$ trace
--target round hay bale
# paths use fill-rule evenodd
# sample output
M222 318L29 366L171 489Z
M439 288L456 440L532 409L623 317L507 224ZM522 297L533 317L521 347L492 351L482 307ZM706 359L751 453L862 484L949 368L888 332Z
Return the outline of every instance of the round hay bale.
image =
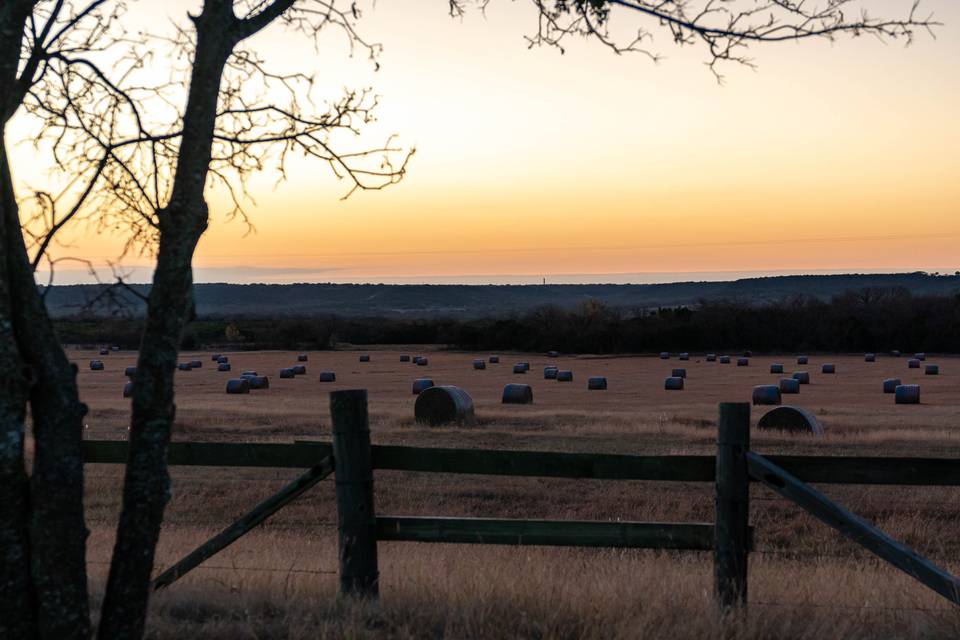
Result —
M302 354L298 354L297 359L298 362L307 362L308 360L308 355L304 353L300 353Z
M926 356L925 352L917 352L914 357L918 360L922 361L926 361Z
M359 358L359 362L363 363L370 362L370 356L365 354L366 355L360 355Z
M722 364L728 364L732 361L731 360L730 356L725 355L721 355L719 359L719 363Z
M399 356L399 361L402 362L410 362L411 358L408 354L403 354Z
M821 373L826 374L835 374L836 370L835 364L831 363L823 363L821 369Z
M492 356L489 356L488 361L490 364L497 364L501 361L500 360L499 356L494 355L490 355Z
M129 381L124 384L122 395L123 398L129 398L132 396L133 388L133 383Z
M475 359L473 362L473 368L476 370L486 370L486 362L481 359Z
M671 377L675 377L686 378L687 376L687 372L685 368L674 368L672 370Z
M669 352L660 352L659 356L660 358L665 360L670 358L670 356Z
M335 372L331 371L322 371L319 376L319 382L336 382L336 376Z
M231 379L227 381L226 388L226 394L249 394L250 390L250 385L249 378L241 378L237 379Z
M748 350L746 350L741 354L743 357L750 358L753 356L752 351Z
M198 360L193 360L188 363L190 367L195 369L198 368L202 368L202 361Z
M111 347L111 351L120 351L120 346L118 345L112 345Z
M284 379L291 379L296 377L293 368L284 368L279 371L279 378Z
M125 376L131 379L135 377L137 372L137 367L133 366L125 367L124 374Z
M295 365L291 367L293 371L296 376L306 375L307 371L305 365Z
M502 404L533 404L533 392L530 385L522 384L506 384L503 390L502 399Z
M709 362L716 362L717 358L717 355L712 353L706 355L706 361Z
M418 395L414 408L415 418L418 423L433 426L452 424L465 425L473 424L474 418L474 404L470 395L461 388L450 385L439 385L426 389Z
M558 370L556 380L559 382L573 382L573 372L570 370Z
M809 372L803 371L799 371L792 374L793 379L797 380L801 384L810 384L810 376Z
M193 369L189 362L183 362L178 364L177 369L181 371L192 371Z
M428 378L419 378L414 381L412 387L412 391L413 395L418 395L425 390L434 386L433 380Z
M558 368L554 366L548 366L544 368L544 379L556 379L558 371Z
M769 373L774 374L783 374L784 370L783 364L779 363L774 363L770 365Z
M895 389L895 404L920 404L920 389L919 385L914 384L912 385L898 385Z
M759 429L768 429L785 431L793 433L808 433L818 436L823 436L823 429L814 415L808 410L798 407L785 405L771 410L762 416L757 425Z
M607 378L600 376L595 376L588 378L588 384L587 386L588 390L607 390Z
M248 376L242 379L247 379L250 389L253 390L268 389L270 385L269 384L269 380L267 376Z
M683 390L684 386L684 378L678 377L669 377L665 379L664 388L666 390Z
M887 394L891 394L895 393L896 387L902 384L901 380L898 378L888 378L883 381L883 393Z
M221 354L212 354L210 359L211 359L212 362L218 362L220 357L221 357Z
M229 363L229 357L221 355L217 360L218 364L222 364Z
M218 371L221 372L230 372L231 370L231 364L226 362L222 362L218 364Z
M767 384L769 385L759 385L753 387L752 396L752 405L779 405L781 402L781 393L778 385Z
M89 365L90 370L97 371L104 370L104 363L99 360L90 360Z
M898 350L894 350L890 352L890 355L893 357L901 357L902 353Z
M920 360L916 358L912 358L908 360L908 368L913 369L919 369L920 367Z
M876 354L874 353L866 353L864 356L864 361L867 362L875 362L876 360Z
M807 365L808 363L808 356L798 356L796 362L799 365Z
M513 366L513 373L516 374L525 374L527 370L522 363L518 363Z
M749 366L749 358L745 357L740 357L737 361L737 365L738 367L742 367Z
M520 362L519 364L523 366L526 372L530 370L530 363L528 362Z
M939 375L939 369L938 365L934 364L927 364L924 371L925 375Z
M678 357L680 361L688 361L689 359L689 353L683 352L685 353L680 353Z
M421 356L417 359L416 365L419 366L427 366L429 363L428 358Z
M109 355L109 349L105 347L101 347L99 350L99 355L104 356Z
M798 394L800 391L800 381L793 378L784 378L779 380L779 387L781 394Z
M547 356L551 358L555 358L560 356L559 352L554 350L552 350L547 352Z
M241 377L253 376L257 376L258 375L257 371L253 370L246 370L241 373Z

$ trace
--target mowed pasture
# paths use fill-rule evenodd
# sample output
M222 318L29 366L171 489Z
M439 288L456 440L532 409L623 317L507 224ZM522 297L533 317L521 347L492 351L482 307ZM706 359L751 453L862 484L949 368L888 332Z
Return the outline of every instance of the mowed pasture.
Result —
M713 611L711 554L463 545L380 544L381 603L362 606L337 603L337 546L332 481L325 481L260 527L154 598L151 620L153 637L252 637L605 638L698 637L795 638L956 637L960 632L960 616L948 603L760 487L752 488L756 552L751 554L749 612L724 630ZM360 387L369 391L372 439L381 444L633 453L714 453L718 402L749 401L753 385L773 383L795 371L810 371L811 383L783 401L813 411L827 432L823 438L753 431L753 449L766 453L960 457L960 359L928 355L927 362L941 365L937 377L907 367L907 358L811 355L808 365L796 365L794 355L753 356L748 367L705 361L702 353L689 358L559 356L501 353L500 363L475 371L471 361L491 355L412 348L309 353L306 376L280 380L279 369L296 364L296 352L227 352L233 372L218 372L208 353L183 353L181 361L203 360L203 368L176 372L177 414L175 441L285 441L330 437L328 391ZM611 482L377 472L376 507L380 514L708 522L713 518L713 487L705 483ZM158 569L165 568L297 475L297 470L172 468L173 492L158 550ZM960 489L826 486L824 492L949 569L960 573ZM80 392L89 406L87 438L125 438L131 401L121 398L125 367L135 365L135 353L70 351L79 368ZM96 592L105 575L120 498L121 467L91 464L88 468L89 547ZM474 399L477 420L472 427L427 427L414 423L412 382L420 376L465 388ZM226 380L249 368L270 377L270 388L245 395L226 395ZM881 384L889 376L921 385L921 405L897 405ZM533 386L533 405L501 405L502 386L515 381ZM684 391L664 391L663 382L677 366L688 370ZM573 383L543 379L547 364L574 371ZM608 390L587 390L587 378L606 375ZM400 362L400 353L428 356L428 366ZM324 369L337 372L334 384L317 381ZM511 373L519 360L531 363L528 374ZM784 363L785 376L768 373L772 362ZM89 359L104 360L104 371L89 371ZM820 374L823 362L836 363L836 374ZM768 407L753 407L753 424Z

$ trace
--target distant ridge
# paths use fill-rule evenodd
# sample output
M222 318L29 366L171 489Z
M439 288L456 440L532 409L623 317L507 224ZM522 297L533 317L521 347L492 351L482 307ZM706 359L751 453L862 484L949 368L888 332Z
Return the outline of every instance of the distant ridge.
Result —
M960 276L915 272L898 274L805 275L748 278L722 282L682 282L663 284L454 285L340 284L195 284L197 312L200 317L297 317L335 314L340 316L429 317L445 316L463 318L496 316L525 311L545 305L571 307L588 299L596 299L612 306L629 310L665 306L695 305L702 300L735 300L743 303L759 305L799 295L827 299L847 291L874 288L904 288L914 295L960 295ZM47 296L47 306L55 317L78 315L87 303L103 291L103 285L52 286ZM145 306L136 296L126 293L125 298L134 314L141 315ZM133 290L145 297L149 292L149 285L131 285ZM107 315L111 310L102 306L91 310L94 315Z

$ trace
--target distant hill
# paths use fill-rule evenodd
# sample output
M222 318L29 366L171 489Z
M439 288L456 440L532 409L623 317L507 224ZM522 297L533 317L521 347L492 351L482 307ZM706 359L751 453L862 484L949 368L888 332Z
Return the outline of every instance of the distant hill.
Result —
M471 285L319 284L195 284L197 312L201 317L304 317L333 314L341 316L426 317L440 316L462 318L506 315L550 304L568 308L588 299L597 299L624 310L666 306L696 305L700 300L728 300L757 305L799 295L827 299L846 291L870 288L903 288L915 295L954 295L960 293L960 276L933 275L917 272L898 274L870 274L783 276L743 279L724 282L681 282L665 284ZM55 317L64 317L79 314L88 302L103 292L99 285L53 286L47 296L47 306ZM142 314L145 305L133 295L125 292L124 297L135 314ZM149 292L149 285L132 285L134 290L145 297ZM100 306L94 308L94 314L108 314L110 309Z

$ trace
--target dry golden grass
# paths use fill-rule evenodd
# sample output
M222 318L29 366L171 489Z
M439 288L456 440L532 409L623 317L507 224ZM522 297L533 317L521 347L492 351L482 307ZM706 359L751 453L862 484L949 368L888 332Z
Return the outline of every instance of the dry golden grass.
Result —
M335 515L331 483L323 483L153 600L151 637L270 638L820 638L957 637L960 617L945 601L862 551L762 488L753 488L752 518L759 551L751 555L749 610L744 618L720 626L712 606L710 554L381 543L381 604L337 603ZM501 355L501 364L474 372L470 353L430 352L427 368L398 362L399 353L421 353L423 348L373 350L371 363L360 364L355 351L311 352L307 377L280 381L277 370L294 362L296 354L280 352L230 353L234 374L219 373L203 353L204 369L178 373L176 440L282 441L329 436L328 390L368 388L374 442L441 446L651 453L713 453L717 403L748 399L752 386L780 378L768 373L769 362L783 362L787 371L810 370L813 382L789 401L815 411L828 433L822 439L755 432L753 447L759 451L839 455L920 455L960 457L960 432L955 421L960 405L960 360L939 358L940 377L907 369L906 358L864 363L861 357L811 357L810 366L797 367L792 357L753 357L750 367L649 358L549 358L528 354ZM713 487L696 483L603 482L377 472L376 501L380 513L711 522ZM293 470L174 468L174 490L158 551L159 569L170 564L298 474ZM825 492L957 573L960 492L956 489L831 486ZM124 438L130 405L120 398L124 367L134 364L134 353L110 354L103 372L89 372L85 361L100 356L76 351L83 397L90 406L88 438ZM421 376L468 389L475 401L479 423L471 428L426 428L413 424L411 382ZM100 465L87 468L91 571L98 586L105 574L119 502L120 468ZM245 396L224 395L225 379L249 367L271 376L272 388ZM922 384L922 406L898 406L879 390L885 376ZM534 406L500 405L502 384L521 380L534 386ZM662 381L678 365L688 369L687 390L664 392ZM574 369L572 384L541 379L546 363ZM609 391L586 391L588 375L607 375ZM516 360L530 360L531 372L524 377L510 373ZM325 368L337 371L338 383L320 384L316 376ZM838 364L834 377L818 373L824 360Z

